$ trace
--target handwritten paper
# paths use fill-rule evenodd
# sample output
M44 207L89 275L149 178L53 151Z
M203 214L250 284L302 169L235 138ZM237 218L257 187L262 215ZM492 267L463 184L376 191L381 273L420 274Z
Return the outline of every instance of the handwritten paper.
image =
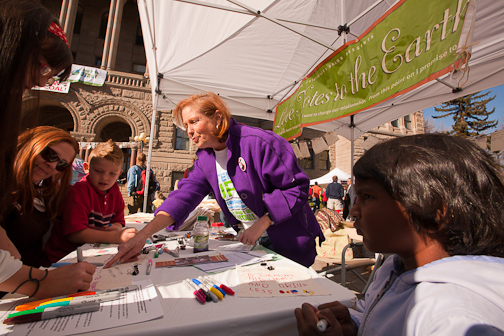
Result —
M257 266L237 267L240 283L238 286L238 296L243 297L257 297L261 298L268 297L285 297L300 296L323 295L331 295L322 285L320 285L317 281L313 280L308 272L287 267L277 266L270 270L267 266L255 265Z
M164 316L162 307L155 288L150 279L145 281L134 282L139 286L138 290L127 292L122 299L102 303L99 311L90 313L73 315L31 323L14 325L9 336L26 335L35 336L42 335L60 336L84 333L117 327L130 324L134 324L159 318Z

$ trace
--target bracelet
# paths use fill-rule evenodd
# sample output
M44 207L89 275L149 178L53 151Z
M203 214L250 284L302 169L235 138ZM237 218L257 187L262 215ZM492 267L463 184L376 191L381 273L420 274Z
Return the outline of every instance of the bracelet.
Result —
M29 274L29 279L26 280L19 285L17 286L15 290L10 293L13 294L23 285L29 281L37 283L36 284L36 288L32 295L28 297L31 298L37 293L40 285L40 282L46 278L48 274L48 270L46 268L45 270L45 274L42 279L38 279L32 278L32 275L31 275L33 267L30 267Z

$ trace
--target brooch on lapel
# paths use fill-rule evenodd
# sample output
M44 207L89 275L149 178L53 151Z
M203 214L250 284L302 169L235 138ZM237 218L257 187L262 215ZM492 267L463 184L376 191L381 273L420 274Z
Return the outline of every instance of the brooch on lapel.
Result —
M238 162L240 169L245 172L246 170L246 164L245 160L241 157L239 157Z

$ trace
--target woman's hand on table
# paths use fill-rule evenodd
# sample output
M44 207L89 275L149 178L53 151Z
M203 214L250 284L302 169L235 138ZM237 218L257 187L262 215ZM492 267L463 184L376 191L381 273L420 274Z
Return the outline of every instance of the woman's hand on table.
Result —
M351 317L348 308L339 302L333 302L320 305L318 309L307 303L303 303L302 308L295 309L295 314L297 321L297 326L299 335L327 335L350 336L356 336L358 330L357 326ZM322 318L326 320L328 324L326 331L322 332L317 328L317 322Z
M138 230L135 228L126 228L124 229L116 232L118 236L118 240L117 238L118 243L124 243L134 237L138 234Z
M135 236L121 244L118 248L118 252L110 261L105 264L104 268L108 268L115 264L118 260L121 263L137 260L140 253L145 244L147 237L143 237L143 234L139 233L135 235Z
M40 287L36 294L36 298L43 298L59 296L78 292L88 290L92 281L96 266L92 265L87 262L81 262L79 263L63 266L62 266L48 272L47 278L40 282Z
M271 221L267 215L265 215L260 218L249 228L245 230L238 236L238 240L244 244L254 245L271 224Z

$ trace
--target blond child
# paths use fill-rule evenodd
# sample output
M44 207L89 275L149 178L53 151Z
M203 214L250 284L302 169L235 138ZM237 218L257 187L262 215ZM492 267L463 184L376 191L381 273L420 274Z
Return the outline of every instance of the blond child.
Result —
M56 221L50 238L46 245L46 251L50 264L55 262L85 243L107 243L120 244L132 238L138 231L133 228L122 229L125 225L124 214L125 205L120 191L116 181L121 173L124 157L122 150L110 139L108 142L100 143L92 150L87 161L82 164L87 174L71 188L67 195L60 220Z

